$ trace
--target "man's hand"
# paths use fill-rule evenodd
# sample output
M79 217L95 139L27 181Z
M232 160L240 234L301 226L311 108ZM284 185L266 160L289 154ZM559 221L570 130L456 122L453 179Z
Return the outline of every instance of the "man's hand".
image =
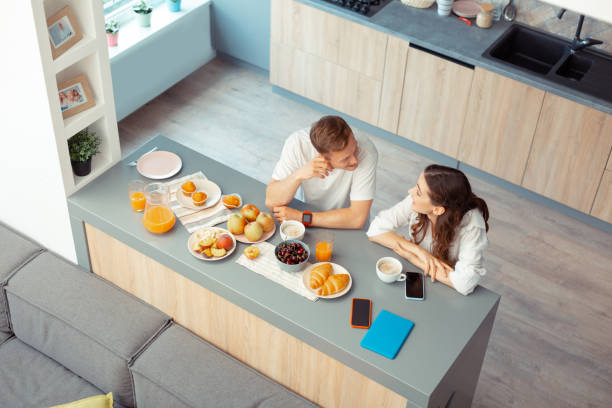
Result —
M334 169L323 155L319 154L313 159L301 168L297 170L297 177L302 181L308 180L317 177L323 179Z
M273 208L274 215L277 220L281 223L286 220L295 220L301 222L302 220L302 212L293 208L285 206L279 206Z

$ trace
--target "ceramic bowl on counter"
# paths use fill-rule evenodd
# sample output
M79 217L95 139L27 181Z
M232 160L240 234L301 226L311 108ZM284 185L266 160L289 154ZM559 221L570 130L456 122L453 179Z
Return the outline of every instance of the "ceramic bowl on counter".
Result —
M306 266L310 255L309 247L303 242L299 240L286 240L277 245L274 252L275 254L275 258L281 269L290 272L299 272Z
M305 226L301 222L293 220L286 220L281 224L280 229L280 236L283 241L292 240L299 240L299 241L303 240L305 233Z

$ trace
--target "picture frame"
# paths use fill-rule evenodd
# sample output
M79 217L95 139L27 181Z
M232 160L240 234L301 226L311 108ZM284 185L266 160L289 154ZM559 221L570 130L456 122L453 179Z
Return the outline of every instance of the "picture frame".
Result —
M55 60L83 38L83 34L78 25L72 11L69 6L66 6L47 19L47 29L51 48L52 58Z
M82 74L70 80L58 84L58 96L60 100L60 106L62 113L64 119L68 118L85 110L95 106L95 99L88 81L85 75Z

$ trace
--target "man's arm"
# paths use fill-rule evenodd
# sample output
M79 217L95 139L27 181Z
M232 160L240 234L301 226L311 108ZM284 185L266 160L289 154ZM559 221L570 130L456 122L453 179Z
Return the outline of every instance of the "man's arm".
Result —
M302 183L307 180L316 177L323 179L327 176L332 169L328 162L320 153L319 155L302 167L298 169L282 180L271 179L266 189L266 199L265 204L271 211L275 207L284 206L292 200L297 190Z
M365 201L351 201L350 207L322 212L316 212L312 214L312 226L329 228L350 229L359 229L363 228L367 220L373 200L367 200ZM287 220L294 219L292 220L302 221L302 212L287 206L278 206L273 208L275 217L281 222Z

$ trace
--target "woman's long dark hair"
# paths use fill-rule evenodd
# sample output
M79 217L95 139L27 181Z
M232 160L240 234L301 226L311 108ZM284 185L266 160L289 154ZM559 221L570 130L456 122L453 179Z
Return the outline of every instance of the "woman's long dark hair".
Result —
M449 249L454 238L456 230L465 214L476 207L482 214L485 221L486 231L490 228L488 227L489 211L485 201L473 193L469 181L462 171L449 167L435 164L425 168L424 177L429 189L429 196L433 206L441 206L445 208L445 212L437 218L434 231L432 231L433 241L432 255L454 266L449 259ZM419 214L416 223L411 228L416 244L420 243L424 238L430 221L426 214Z

